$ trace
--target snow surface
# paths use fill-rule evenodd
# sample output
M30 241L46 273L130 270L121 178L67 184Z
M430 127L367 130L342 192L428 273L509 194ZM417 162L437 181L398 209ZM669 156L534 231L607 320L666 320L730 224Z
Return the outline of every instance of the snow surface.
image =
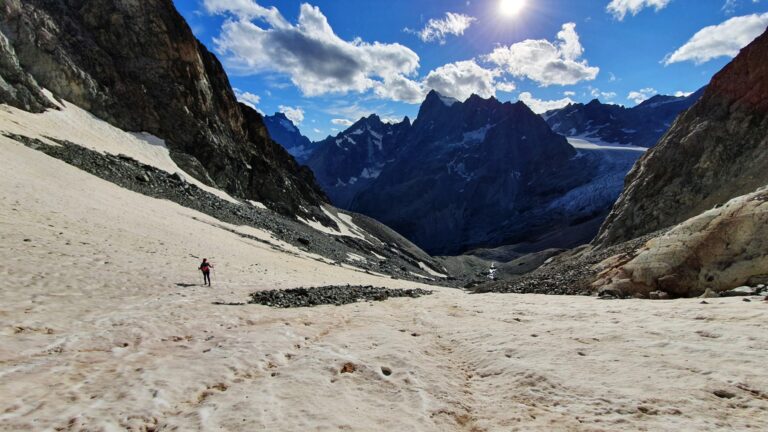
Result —
M251 205L260 209L262 209L266 210L268 208L262 203L257 201L249 200L248 199L248 203L252 204Z
M49 138L67 141L98 152L116 155L123 154L140 162L170 173L178 173L187 181L210 193L234 203L241 203L221 190L207 186L182 170L171 158L167 147L162 139L145 132L126 132L113 126L71 103L65 101L60 103L51 97L51 101L59 106L60 110L50 109L42 113L35 114L4 105L0 105L0 130L37 139L52 145L59 145Z
M367 262L366 258L354 253L348 252L347 255L347 259L354 262Z
M372 168L364 168L361 174L360 175L361 178L368 179L373 179L377 178L381 174L382 170L381 168L376 168L370 167Z
M447 106L451 106L454 104L460 102L456 99L451 97L440 95L439 96L441 102Z
M568 142L576 149L595 150L621 150L630 151L645 152L649 149L643 147L613 143L608 143L593 139L594 138L580 137L567 137Z
M552 211L560 210L572 214L578 214L589 215L601 210L616 200L623 188L624 178L636 161L648 149L641 147L618 145L582 138L568 137L568 141L578 152L577 157L590 156L599 160L599 172L590 182L573 189L550 203L548 209Z
M0 291L0 415L3 430L243 430L469 431L768 430L765 361L768 334L765 330L765 303L738 298L690 299L657 302L641 300L599 301L591 297L500 294L467 295L463 290L435 287L368 274L344 263L333 265L237 235L232 230L271 236L255 228L236 227L168 201L133 193L0 135L0 232L3 287ZM424 297L298 309L280 309L254 305L226 306L244 301L256 290L330 284L358 284L397 288L427 288L435 293ZM214 262L213 288L201 287L197 268L201 254ZM728 390L736 396L728 400L714 396L713 391ZM356 365L354 373L340 373L345 362Z
M298 131L291 121L284 119L280 119L280 124L282 127L290 132L298 132Z
M482 142L485 138L488 131L495 125L487 124L487 125L472 131L467 132L463 134L463 138L460 144L466 144Z
M329 210L326 206L321 206L324 213L339 226L339 230L328 227L315 220L309 220L299 217L298 220L317 230L324 233L336 236L346 236L356 238L370 242L369 237L378 241L379 240L367 233L362 229L355 225L352 219L352 216L339 212L335 214Z
M434 270L423 262L419 261L418 264L420 268L429 274L436 277L441 278L445 278L449 277L446 274L440 273Z

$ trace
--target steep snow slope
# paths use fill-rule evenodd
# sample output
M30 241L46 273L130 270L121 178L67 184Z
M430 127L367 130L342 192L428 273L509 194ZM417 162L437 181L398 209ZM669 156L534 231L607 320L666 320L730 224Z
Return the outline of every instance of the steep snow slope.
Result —
M52 145L58 145L49 138L69 141L96 151L113 154L122 154L170 173L179 173L189 182L208 192L235 203L239 202L221 190L206 185L182 170L172 159L164 141L148 133L129 133L119 129L66 101L55 101L50 94L46 93L51 104L60 109L50 109L42 113L32 113L4 105L0 105L0 132L8 132L42 140Z
M283 249L302 250L315 258L344 265L353 265L366 271L412 280L417 278L412 272L422 273L421 261L436 269L441 269L442 265L417 247L390 229L364 216L344 212L327 205L321 205L318 210L326 224L312 216L292 218L277 214L261 203L253 201L241 202L222 191L206 185L184 172L175 164L162 140L147 133L127 133L115 127L68 102L51 99L50 103L58 108L35 114L0 104L0 135L7 136L69 163L99 177L139 193L166 199L230 222L262 228L273 238L269 243L281 242ZM351 260L350 256L365 257L360 261ZM175 175L184 180L174 184Z

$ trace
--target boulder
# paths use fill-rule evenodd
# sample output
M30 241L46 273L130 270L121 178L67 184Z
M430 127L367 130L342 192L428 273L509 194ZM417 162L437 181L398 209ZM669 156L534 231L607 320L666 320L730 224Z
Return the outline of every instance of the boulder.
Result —
M610 258L599 265L603 269L592 286L599 292L620 291L625 295L649 298L652 292L664 291L674 298L700 296L708 291L722 292L746 285L752 278L768 273L768 188L761 188L755 192L733 199L722 206L703 213L676 226L665 234L650 241L629 259ZM752 288L746 287L739 290L754 292Z
M750 277L746 284L746 285L753 286L757 286L758 288L762 288L768 285L768 275L758 275Z

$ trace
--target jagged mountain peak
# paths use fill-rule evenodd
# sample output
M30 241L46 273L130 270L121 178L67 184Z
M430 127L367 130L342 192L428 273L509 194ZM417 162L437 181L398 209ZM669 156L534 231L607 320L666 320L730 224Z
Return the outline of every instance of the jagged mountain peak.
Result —
M271 116L264 116L264 123L268 130L271 137L284 148L298 161L303 163L313 150L312 142L305 136L301 132L297 125L282 112L277 112Z

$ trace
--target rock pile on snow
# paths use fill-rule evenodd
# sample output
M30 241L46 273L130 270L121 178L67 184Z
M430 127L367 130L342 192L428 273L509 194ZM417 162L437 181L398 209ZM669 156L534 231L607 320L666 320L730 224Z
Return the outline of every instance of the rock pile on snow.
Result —
M306 307L327 304L339 305L353 303L359 301L382 301L392 297L406 297L415 298L431 294L431 291L420 289L394 289L369 286L347 286L330 286L306 288L297 288L285 290L275 290L261 291L252 293L250 303L282 308Z

